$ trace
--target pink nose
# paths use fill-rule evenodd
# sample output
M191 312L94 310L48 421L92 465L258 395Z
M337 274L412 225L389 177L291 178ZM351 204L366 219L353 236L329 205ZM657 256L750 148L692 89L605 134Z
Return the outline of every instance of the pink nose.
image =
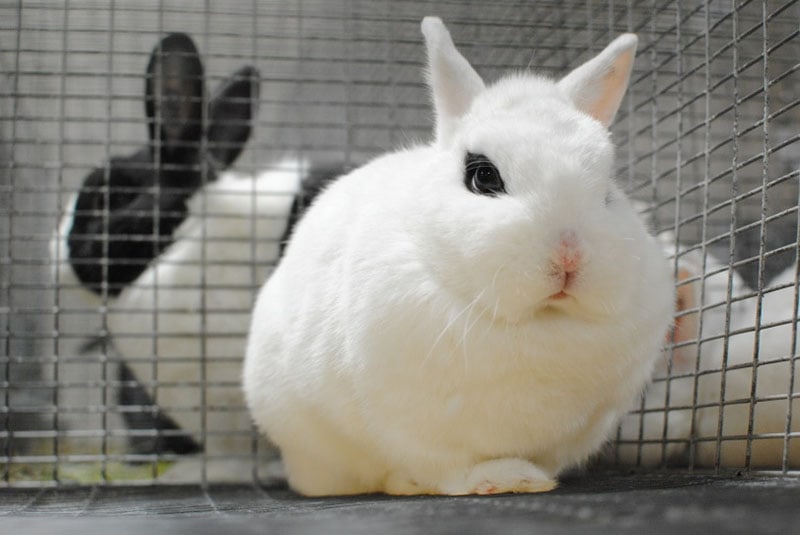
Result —
M562 233L552 259L553 265L567 273L573 273L579 270L583 259L583 255L578 242L577 234L571 230L567 230Z

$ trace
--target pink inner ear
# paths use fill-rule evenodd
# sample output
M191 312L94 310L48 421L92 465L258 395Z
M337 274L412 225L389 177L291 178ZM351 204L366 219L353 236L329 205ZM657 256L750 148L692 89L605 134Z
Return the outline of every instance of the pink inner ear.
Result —
M617 79L614 75L615 71L613 65L609 73L604 79L602 83L602 89L600 93L600 97L595 100L587 107L586 112L597 119L603 124L608 125L612 122L616 109L617 105L615 97L615 91L619 91L619 83Z
M449 137L456 121L468 110L474 99L485 87L482 79L456 48L448 31L440 19L433 17L426 17L422 24L422 31L425 38L428 57L428 82L432 91L436 117L436 139L440 142Z
M612 123L627 88L628 80L625 70L620 73L618 65L629 65L633 60L631 52L626 52L618 57L609 67L602 79L599 89L599 93L596 97L589 105L585 107L585 111L608 127Z

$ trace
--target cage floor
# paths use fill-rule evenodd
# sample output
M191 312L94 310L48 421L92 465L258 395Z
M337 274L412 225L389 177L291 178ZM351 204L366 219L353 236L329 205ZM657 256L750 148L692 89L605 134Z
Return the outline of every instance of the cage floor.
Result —
M119 535L150 533L299 533L456 533L460 534L483 533L591 534L598 533L697 533L793 533L800 522L800 479L753 476L730 477L667 473L644 474L595 474L565 480L559 489L548 494L481 497L401 497L367 496L317 499L302 498L282 486L260 487L250 485L147 487L97 487L50 489L3 489L0 493L0 525L5 533L80 535L109 532Z

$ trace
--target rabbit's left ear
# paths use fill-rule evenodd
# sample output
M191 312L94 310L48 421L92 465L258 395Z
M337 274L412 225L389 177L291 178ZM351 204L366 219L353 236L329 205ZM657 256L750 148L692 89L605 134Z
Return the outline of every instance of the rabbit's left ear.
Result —
M421 29L425 39L428 61L427 77L429 86L432 92L436 118L436 143L447 142L451 136L459 119L466 113L475 97L486 88L484 82L464 57L457 50L446 27L438 17L425 17L422 22Z
M241 68L223 82L209 102L208 119L209 123L207 135L209 146L209 152L225 168L231 165L242 151L251 134L252 126L259 97L259 72L251 66L246 66Z
M205 97L204 68L198 51L193 41L188 35L181 33L173 33L163 38L152 51L146 71L145 90L145 106L150 138L153 147L160 146L163 158L167 159L167 163L183 163L182 155L199 147L203 129L203 113Z
M610 126L627 89L634 60L638 40L636 34L623 34L612 42L599 54L571 72L557 84L573 102L577 108L598 120L606 127Z

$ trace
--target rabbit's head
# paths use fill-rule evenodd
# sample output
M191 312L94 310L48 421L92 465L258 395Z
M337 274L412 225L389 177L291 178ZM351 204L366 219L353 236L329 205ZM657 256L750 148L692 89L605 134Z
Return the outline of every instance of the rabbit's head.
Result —
M186 201L204 184L214 180L219 171L231 165L241 152L251 132L251 123L258 98L258 72L252 67L245 65L224 81L212 97L207 97L203 64L193 40L185 34L175 33L164 37L152 51L145 74L145 109L149 141L132 155L111 158L108 163L91 171L84 181L75 202L72 217L65 222L67 237L67 256L80 282L96 293L106 292L113 296L140 274L149 262L171 243L173 230L186 218L187 210Z
M423 23L429 62L428 76L436 114L436 136L433 160L417 173L431 178L415 193L420 199L419 240L432 269L447 288L469 301L474 299L493 315L513 323L542 314L599 319L632 314L647 301L636 295L643 280L664 278L666 264L640 218L613 179L614 150L608 130L627 87L638 39L629 33L618 38L599 54L558 81L529 73L513 74L487 86L456 48L441 20L428 17ZM661 288L665 285L654 282L643 287Z

